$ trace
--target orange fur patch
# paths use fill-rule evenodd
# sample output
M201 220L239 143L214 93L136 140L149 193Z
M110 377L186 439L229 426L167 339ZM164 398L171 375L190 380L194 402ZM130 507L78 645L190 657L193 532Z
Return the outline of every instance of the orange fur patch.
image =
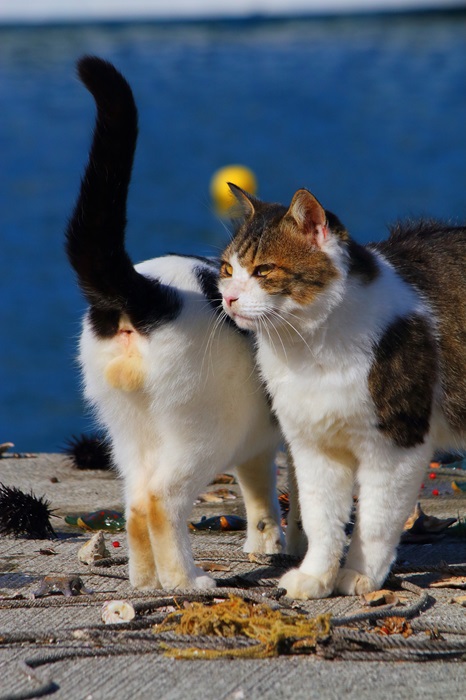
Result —
M151 548L148 529L147 517L146 513L139 509L132 507L130 511L126 527L128 536L132 541L132 546L144 547Z
M149 495L148 518L149 526L154 533L154 531L161 536L165 533L169 525L169 522L164 508L159 498L154 495Z
M142 356L137 344L138 336L137 332L128 324L122 321L116 337L117 342L121 347L121 354L111 360L105 369L105 380L114 388L129 392L137 391L143 389L145 378L145 370Z

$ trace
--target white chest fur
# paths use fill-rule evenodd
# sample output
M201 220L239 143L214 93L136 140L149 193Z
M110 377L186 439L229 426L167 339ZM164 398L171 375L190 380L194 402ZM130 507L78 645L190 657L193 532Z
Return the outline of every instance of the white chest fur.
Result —
M305 318L300 324L293 318L297 333L288 327L258 336L258 361L279 418L288 439L304 438L309 441L318 441L325 435L327 440L336 432L346 431L349 440L365 428L370 430L377 423L368 387L368 375L373 362L374 349L383 332L396 318L412 312L425 311L417 294L404 283L389 266L384 264L378 279L368 288L355 281L348 282L345 296L340 305L332 310L322 326L307 332Z

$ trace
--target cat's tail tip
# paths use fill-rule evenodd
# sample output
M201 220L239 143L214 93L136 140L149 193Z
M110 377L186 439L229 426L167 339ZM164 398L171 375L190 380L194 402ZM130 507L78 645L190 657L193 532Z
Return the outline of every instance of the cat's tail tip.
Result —
M113 64L95 55L84 55L79 58L76 64L78 77L88 87L98 79L107 78L109 74L114 74L121 75L113 65Z
M119 102L120 112L131 112L134 119L137 113L131 87L124 77L115 67L112 63L94 55L83 55L77 62L77 73L79 78L92 95L100 108L111 107L115 109Z

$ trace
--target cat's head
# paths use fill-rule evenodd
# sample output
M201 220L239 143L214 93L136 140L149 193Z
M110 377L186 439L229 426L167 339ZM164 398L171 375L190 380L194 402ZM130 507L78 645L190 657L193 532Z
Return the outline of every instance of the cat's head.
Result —
M317 322L327 315L341 297L346 271L348 234L336 216L325 210L314 196L304 188L296 192L289 207L262 202L235 186L229 185L242 210L243 219L222 258L219 287L223 297L223 309L242 329L259 330L267 321L276 326L294 316L307 318L312 322Z

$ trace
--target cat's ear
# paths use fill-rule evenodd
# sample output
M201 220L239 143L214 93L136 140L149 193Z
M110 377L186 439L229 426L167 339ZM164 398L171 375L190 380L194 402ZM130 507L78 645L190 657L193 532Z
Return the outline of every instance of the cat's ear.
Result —
M287 215L293 218L302 234L309 236L313 243L320 247L325 240L328 234L328 224L325 210L315 197L307 190L303 188L298 190L293 197L292 201L288 210Z
M255 212L258 201L255 197L233 183L227 182L228 185L239 206L240 215L241 215L247 219L251 219Z

